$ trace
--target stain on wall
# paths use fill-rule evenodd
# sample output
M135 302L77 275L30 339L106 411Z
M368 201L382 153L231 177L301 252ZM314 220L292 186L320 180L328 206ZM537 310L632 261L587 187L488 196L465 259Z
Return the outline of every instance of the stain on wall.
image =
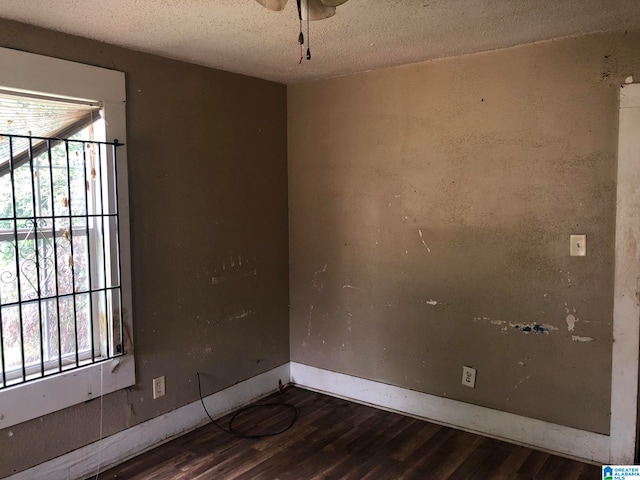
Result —
M195 371L203 372L203 391L207 395L289 361L288 318L288 287L286 89L283 85L152 56L0 19L0 46L7 47L123 71L126 75L128 152L132 238L134 333L137 383L133 388L113 393L104 398L104 433L105 437L198 399ZM92 401L0 431L0 478L98 440L100 429L100 401ZM167 396L152 400L152 378L166 375Z
M618 99L619 86L629 74L640 78L640 33L623 32L562 40L295 85L288 89L291 341L292 361L599 433L609 432L611 366ZM589 244L588 257L569 257L569 235L586 232ZM479 371L475 390L460 385L461 366L470 365Z

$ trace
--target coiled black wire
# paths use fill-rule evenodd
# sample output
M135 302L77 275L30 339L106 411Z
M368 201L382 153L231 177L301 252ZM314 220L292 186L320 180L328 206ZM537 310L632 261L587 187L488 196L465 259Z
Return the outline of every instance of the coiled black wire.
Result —
M279 435L289 430L296 423L299 413L297 407L288 403L266 403L246 406L236 411L231 418L229 422L229 427L225 428L219 424L214 419L209 413L205 405L202 394L200 377L201 373L197 372L198 387L200 400L206 414L214 425L221 430L229 434L242 438L257 439ZM233 423L239 415L250 410L267 407L272 407L274 406L281 406L293 410L294 414L290 423L282 429L277 431L258 434L246 434L238 432L233 429Z

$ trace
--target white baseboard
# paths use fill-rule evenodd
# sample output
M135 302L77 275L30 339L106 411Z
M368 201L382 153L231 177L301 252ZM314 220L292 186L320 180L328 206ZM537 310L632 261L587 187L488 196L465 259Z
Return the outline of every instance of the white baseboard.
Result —
M189 404L64 455L8 477L7 480L79 480L95 474L99 466L102 471L187 432L205 424L209 421L199 400ZM204 402L214 419L277 390L278 380L282 379L285 384L289 382L290 375L289 362L278 367L204 398Z
M453 400L301 364L290 362L204 398L205 404L212 416L218 417L275 391L279 380L305 388L467 431L594 463L609 464L610 437ZM116 465L209 422L199 400L182 407L9 477L4 480L80 480L95 474L99 465L101 471Z
M290 365L291 381L294 385L384 409L408 415L490 437L594 463L603 464L609 463L610 436L589 432L453 400L414 391L378 382L291 362Z

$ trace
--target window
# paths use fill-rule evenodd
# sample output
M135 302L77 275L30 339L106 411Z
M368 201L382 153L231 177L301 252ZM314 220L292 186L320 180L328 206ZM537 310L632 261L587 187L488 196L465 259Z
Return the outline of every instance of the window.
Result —
M0 429L132 385L135 381L133 359L127 177L124 122L125 114L124 74L118 72L0 48L0 64L4 66L0 84Z
M6 92L0 94L0 389L114 357L123 354L116 177L117 149L121 145L96 141L104 136L104 124L98 102L86 100L56 99L42 95Z

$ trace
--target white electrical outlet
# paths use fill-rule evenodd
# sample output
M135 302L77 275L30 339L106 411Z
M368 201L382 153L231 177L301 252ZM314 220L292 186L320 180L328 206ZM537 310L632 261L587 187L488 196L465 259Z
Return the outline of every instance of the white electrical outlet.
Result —
M153 399L156 399L165 395L165 376L161 376L154 379L153 380Z
M476 373L476 369L467 366L463 366L462 384L471 388L475 388Z

